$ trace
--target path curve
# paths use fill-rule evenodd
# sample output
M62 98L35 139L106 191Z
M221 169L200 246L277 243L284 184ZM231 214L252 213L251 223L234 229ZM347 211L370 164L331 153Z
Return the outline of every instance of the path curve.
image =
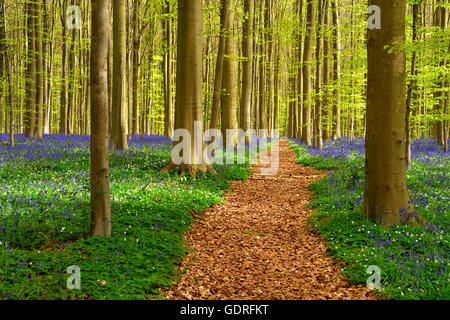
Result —
M327 173L296 164L294 151L290 150L286 141L282 140L280 144L280 166L277 176L260 176L261 165L252 166L253 175L246 182L233 181L225 197L226 202L208 209L201 213L202 218L195 221L192 230L186 234L185 239L194 251L187 255L180 266L185 272L181 277L165 294L167 299L236 300L246 299L257 300L287 299L291 300L308 299L375 299L375 295L364 286L351 286L340 273L340 269L326 253L327 249L322 239L317 235L307 230L307 218L312 212L306 205L313 199L308 187L310 183L324 177Z

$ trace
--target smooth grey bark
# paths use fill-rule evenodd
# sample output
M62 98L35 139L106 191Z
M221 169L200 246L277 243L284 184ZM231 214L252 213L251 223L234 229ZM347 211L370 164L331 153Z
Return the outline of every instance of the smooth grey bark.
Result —
M91 235L96 236L109 237L111 233L110 192L109 183L108 146L108 78L107 69L108 59L109 17L109 0L92 0L92 14L91 57L91 68L90 72L91 88L91 200Z

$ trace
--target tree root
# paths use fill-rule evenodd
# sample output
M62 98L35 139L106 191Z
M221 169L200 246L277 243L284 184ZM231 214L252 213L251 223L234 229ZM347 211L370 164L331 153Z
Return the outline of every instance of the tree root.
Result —
M415 227L421 227L425 225L426 224L426 220L422 217L418 215L416 216L412 216L408 217L406 223L403 224L410 225L411 225Z
M197 173L207 174L208 173L213 174L217 174L215 170L212 166L213 165L201 164L197 164L193 165L189 164L182 164L178 165L174 164L171 160L161 171L161 173L168 173L175 170L180 170L181 172L181 176L188 174L191 178L195 180L197 175Z

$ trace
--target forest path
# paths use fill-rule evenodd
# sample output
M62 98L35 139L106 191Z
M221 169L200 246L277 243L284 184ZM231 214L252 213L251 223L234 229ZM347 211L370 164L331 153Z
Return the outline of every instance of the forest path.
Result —
M280 164L278 173L273 176L260 176L260 164L252 166L253 175L246 181L233 181L225 197L226 203L207 209L201 213L202 218L195 221L192 230L184 237L194 251L189 253L182 262L180 270L187 270L181 277L165 294L167 299L200 299L204 300L245 299L269 300L276 299L375 299L374 294L364 286L351 286L340 273L340 269L327 254L324 242L318 235L307 230L307 220L312 210L306 207L313 197L307 187L310 183L324 177L326 173L296 164L294 151L290 150L286 141L282 140L280 144Z

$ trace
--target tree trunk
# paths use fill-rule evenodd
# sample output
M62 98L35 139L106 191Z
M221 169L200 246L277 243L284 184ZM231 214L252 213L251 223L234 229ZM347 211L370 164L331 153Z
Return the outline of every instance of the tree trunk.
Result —
M295 116L296 110L296 88L295 77L292 73L290 76L288 80L289 90L289 121L289 137L295 137L295 130L296 114Z
M0 0L0 17L1 21L0 38L0 47L1 59L0 64L2 68L0 75L2 79L4 85L6 80L8 83L8 95L6 100L7 110L9 113L9 123L10 143L11 147L15 145L14 126L14 100L12 82L11 76L12 72L11 63L10 58L9 51L6 45L7 34L7 30L6 23L7 25L5 4L4 0ZM6 74L6 77L3 75Z
M405 121L406 101L405 97L406 83L406 58L405 51L401 46L405 39L406 0L399 0L395 2L370 0L368 5L378 5L382 11L381 20L382 29L368 29L368 70L366 152L365 183L363 210L363 215L386 226L412 223L417 225L419 221L417 214L411 204L406 183L405 150ZM386 46L393 48L392 52L388 53Z
M221 127L224 145L236 145L237 139L236 131L237 129L237 82L234 39L233 34L233 23L234 25L233 15L228 12L229 16L227 19L228 23L225 29L225 49L223 65L222 90L221 99Z
M91 194L91 235L107 237L111 236L111 223L110 200L108 155L108 91L107 62L109 30L109 0L92 0L91 68L90 74L91 82Z
M50 35L49 23L48 0L43 0L42 7L43 5L43 30L42 43L43 47L42 51L43 63L43 68L44 72L43 77L43 103L42 107L43 117L43 134L50 134L50 120L49 113L50 115L49 104L49 98L50 100L49 91L50 81L48 81L47 75L50 62L48 54L49 48L49 33Z
M138 96L139 88L139 82L138 84L140 69L140 57L139 57L141 37L139 30L139 19L138 15L139 9L139 0L134 0L133 9L133 57L133 61L132 90L132 131L133 136L139 134L139 100ZM143 127L141 126L140 130L142 131Z
M113 91L113 43L112 32L110 32L108 39L108 53L107 58L108 60L107 65L108 87L108 112L109 116L108 117L109 121L108 125L108 129L110 140L116 136L112 133L113 127L112 103ZM110 16L109 27L111 31L113 29L112 20L112 16ZM113 3L112 1L109 1L108 5L111 13L111 7Z
M126 37L126 54L127 68L126 66L127 72L127 81L126 79L127 85L127 132L128 140L131 140L132 136L132 111L133 113L132 104L132 95L131 91L132 87L131 54L130 46L132 46L131 32L132 28L131 17L131 5L130 1L127 1L126 6L127 10L126 19L127 30L128 30Z
M273 4L273 0L265 0L264 21L265 48L265 76L266 82L265 86L266 96L266 102L265 107L267 128L268 132L268 136L272 137L273 119L273 71L272 67L273 63L273 26L272 17L273 13L272 8Z
M267 130L266 99L266 83L265 79L266 75L265 64L266 59L265 32L264 28L262 28L262 35L260 36L259 53L260 57L259 58L259 104L258 108L259 126L259 130L258 134L261 139L265 139L267 136ZM264 13L266 9L263 1L261 1L261 14L260 25L265 27L264 17Z
M38 0L35 4L36 23L35 30L35 46L36 50L35 54L36 72L36 121L34 131L34 137L41 139L43 135L44 101L44 77L43 54L43 43L42 39L43 35L42 28L42 0Z
M330 9L329 0L325 0L325 8L324 15L325 15L323 28L324 32L323 36L324 38L324 58L323 81L323 95L322 116L323 130L322 139L325 141L329 140L330 136L329 125L329 90L328 90L330 71L330 57L331 47L330 38L328 34L329 24L329 7Z
M166 172L179 168L184 173L188 173L195 179L198 172L214 172L212 166L207 164L202 156L203 150L203 115L202 70L202 35L203 37L202 28L203 20L202 13L203 1L193 0L185 0L178 3L178 33L176 89L175 122L175 130L180 129L186 129L190 134L190 140L188 145L190 156L188 160L184 153L185 149L182 149L181 154L182 160L180 164L173 163L174 153L172 153L172 159L162 172ZM174 141L174 151L180 143L186 144L186 141Z
M307 145L311 145L311 82L312 45L312 41L314 29L314 0L307 0L307 10L306 33L304 48L303 63L303 94L304 98L303 113L303 120L302 137L301 141L307 143Z
M6 47L7 49L6 42L6 34L5 27L6 23L5 14L5 5L4 0L0 0L0 87L0 105L3 101L2 100L4 99L6 83L5 79L5 75ZM0 131L2 126L1 115L4 111L0 108ZM7 127L7 122L6 109L5 112L5 132Z
M220 116L219 112L220 108L221 92L222 86L224 57L226 36L225 37L224 30L228 27L229 10L230 0L221 0L221 21L220 23L221 27L218 51L216 64L214 86L213 98L211 114L210 128L215 129L219 128Z
M65 21L65 15L67 3L67 0L63 0L61 6L61 12L62 10L61 19L61 23L63 27L62 32L62 86L60 96L60 113L59 134L67 134L67 102L68 98L67 91L67 48L68 48L67 43L67 27Z
M279 83L280 63L279 46L277 45L275 50L275 54L274 77L274 83L273 81L274 89L274 122L273 127L274 129L278 129L280 128L279 111Z
M126 66L127 68L126 53L127 48L126 41L127 28L126 19L126 0L113 0L113 85L112 116L112 127L110 143L113 150L128 150L126 123L127 89Z
M254 0L244 0L244 10L246 17L243 27L243 38L242 49L245 60L243 63L242 88L242 93L240 107L240 128L247 132L251 127L251 103L253 62L253 22L255 9L254 6ZM245 143L249 143L250 142L247 137Z
M297 104L298 108L297 113L297 126L296 124L297 129L293 136L297 139L301 141L303 126L304 126L303 113L304 94L303 93L303 44L304 32L303 28L304 22L303 10L304 6L304 0L299 0L299 22L300 30L298 38L298 61L299 65L297 79L298 83L297 84L298 102Z
M74 123L76 108L76 99L75 95L76 91L75 89L76 87L75 82L76 84L75 69L75 61L76 57L75 52L76 40L76 36L77 32L74 28L71 32L68 32L68 36L71 33L70 38L68 52L68 75L69 79L68 84L68 93L67 116L66 114L67 120L67 134L74 134Z
M318 26L316 30L316 67L315 90L315 108L314 141L314 147L321 149L322 147L322 117L321 119L322 111L321 99L322 91L322 65L321 67L323 56L323 30L325 11L325 0L319 0L318 17Z
M415 49L412 54L411 65L411 70L410 74L413 77L408 87L407 93L406 108L405 124L406 144L406 167L409 168L411 164L411 140L410 119L411 105L412 97L412 93L416 88L416 60L417 54ZM415 3L412 7L413 7L413 20L412 41L414 44L417 40L417 25L419 10L419 4Z
M436 4L440 6L436 8L434 18L434 24L436 27L440 27L443 32L446 28L447 22L447 14L446 16L447 9L443 6L445 5L444 0L438 0ZM445 81L440 79L444 76L441 70L438 78L439 80L437 85L441 90L435 92L434 96L437 101L434 107L434 111L439 118L443 111L443 105L445 93L443 89L444 89L445 85ZM441 146L444 146L444 120L437 120L435 126L437 143ZM439 62L439 67L442 68L444 67L446 62L445 55L443 57ZM441 38L440 41L445 41L445 39Z
M449 84L448 78L447 76L447 80L443 79L441 83L443 98L442 102L443 106L442 107L444 115L447 115L447 119L448 119L448 105L450 97L450 94L448 90ZM441 28L444 32L448 27L449 11L446 9L444 1L441 8ZM449 130L448 125L449 127L449 120L446 120L443 123L443 140L444 152L448 152L448 148ZM449 63L445 58L441 62L441 66L443 67ZM450 52L450 45L447 45L447 56ZM448 91L445 92L444 87Z
M340 37L339 12L338 5L337 7L338 0L331 0L332 14L334 30L333 33L333 74L334 88L333 97L334 95L333 104L333 118L334 122L333 129L333 139L341 139L341 126L340 103L340 52L341 48L340 43Z
M26 3L27 9L27 31L28 43L27 52L28 60L27 58L26 77L26 102L25 125L25 135L29 137L33 137L34 132L35 128L36 117L35 113L36 107L36 66L35 55L36 47L35 49L36 40L35 42L36 34L35 30L36 24L36 20L34 17L34 4L30 2Z
M171 13L170 0L166 0L166 14L168 15L166 20L164 23L165 37L166 47L166 51L164 55L164 99L165 103L164 114L165 121L164 122L164 135L171 138L173 131L172 107L171 96L171 76L172 72L171 63L171 49L172 41L171 20L170 15Z

